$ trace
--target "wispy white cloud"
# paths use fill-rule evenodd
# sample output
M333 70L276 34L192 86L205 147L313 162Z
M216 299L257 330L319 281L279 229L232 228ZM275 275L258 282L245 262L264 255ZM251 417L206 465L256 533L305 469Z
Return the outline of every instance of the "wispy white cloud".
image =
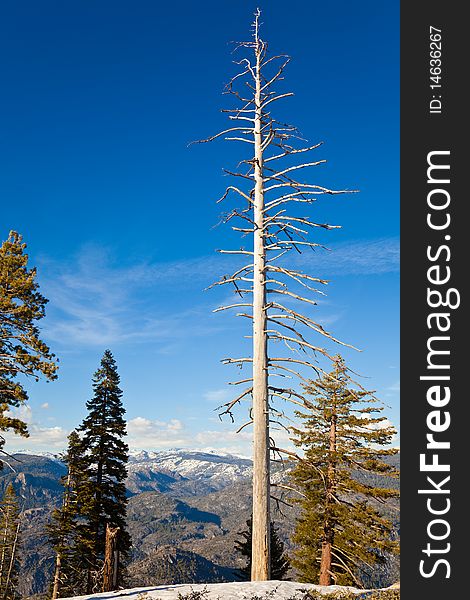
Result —
M173 418L166 421L151 419L138 415L127 422L127 433L126 441L132 450L162 450L170 448L205 449L247 455L251 454L251 434L247 431L236 434L236 425L222 424L217 429L199 430L189 429L182 420ZM70 431L60 426L45 426L34 416L31 407L27 405L12 410L9 414L27 422L30 435L27 439L16 435L11 432L7 432L3 434L6 441L5 449L9 452L27 451L31 452L40 451L63 452L67 446L67 437Z
M222 388L205 392L203 396L206 401L212 404L220 405L225 402L229 400L231 396L231 391L227 388Z
M391 420L388 418L383 418L385 419L381 421L376 423L372 423L368 424L367 429L376 430L386 429L390 427L395 427ZM366 419L369 418L365 416L362 418Z
M173 419L166 421L151 420L144 417L136 417L128 422L128 442L131 449L146 450L161 450L171 448L182 448L219 451L248 456L251 455L251 446L252 434L247 430L237 433L237 426L233 424L220 423L218 428L203 430L195 430L188 428L181 420Z
M150 341L160 343L159 353L172 353L175 348L175 340L188 335L195 337L219 330L223 323L208 322L203 318L211 313L206 306L193 305L186 310L174 312L158 303L159 296L160 270L154 265L136 265L125 267L113 264L106 252L99 248L87 247L71 263L61 264L48 261L44 268L43 289L50 300L47 319L43 325L48 339L64 346L76 344L91 346L103 346L120 343L136 343ZM173 278L175 269L170 269Z
M328 277L335 275L345 275L360 274L364 275L379 274L399 271L399 258L400 254L398 238L383 238L381 239L351 242L331 246L332 250L327 252L321 251L299 255L296 260L304 266L308 263L312 269L318 268L323 273L328 273Z
M290 261L297 265L308 266L314 269L319 267L326 270L333 275L366 274L374 274L390 272L397 272L399 268L399 238L381 238L374 240L363 240L348 242L330 246L331 250L327 251L320 249L315 252L305 252L301 254L291 255ZM239 262L236 258L216 255L163 263L144 268L142 273L148 281L163 281L184 283L188 281L188 274L191 273L191 280L205 281L208 286L221 275L238 266Z
M173 312L160 299L163 293L176 293L197 294L209 284L238 266L236 259L217 255L158 263L143 262L127 265L116 264L107 250L97 246L85 246L73 260L60 263L43 259L42 287L50 301L48 318L44 324L47 338L64 346L76 344L94 346L104 346L119 343L160 342L160 353L176 352L175 340L180 336L203 336L226 327L227 319L208 320L214 304L214 297L208 294L206 304L193 304L188 310ZM331 252L306 253L293 258L293 265L310 273L320 275L373 274L398 271L399 241L394 238L341 244ZM322 318L325 325L332 324L342 316L334 312Z
M10 431L3 433L6 442L5 449L10 453L18 450L31 448L40 451L60 451L66 448L66 439L69 432L62 427L58 426L47 427L38 422L33 415L33 411L29 405L23 405L13 409L7 413L10 416L20 419L28 424L29 437L25 438L14 434Z
M168 421L152 420L145 417L138 416L128 421L127 425L128 435L127 441L130 447L134 449L152 450L173 447L187 447L188 434L182 422L178 419L171 419Z

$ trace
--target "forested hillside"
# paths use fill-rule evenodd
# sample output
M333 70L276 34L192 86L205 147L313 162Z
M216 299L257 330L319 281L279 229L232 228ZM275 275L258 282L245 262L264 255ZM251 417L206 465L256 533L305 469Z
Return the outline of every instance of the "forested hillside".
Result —
M128 568L128 585L132 587L172 583L236 581L236 572L243 562L235 550L235 543L251 511L250 460L233 456L181 451L148 454L144 453L133 458L127 483L129 499L128 512L128 527L133 541L132 558ZM0 492L11 482L25 506L24 514L21 555L23 575L19 583L21 593L26 597L34 595L41 596L47 592L53 567L54 555L47 540L45 526L49 521L52 510L60 503L62 490L59 479L65 472L65 466L55 457L17 454L13 463L16 473L5 468L0 483ZM290 538L298 508L282 505L280 510L273 509L274 518L287 549L291 548ZM391 585L398 579L397 562L376 568L367 584L371 587ZM400 530L395 502L382 508ZM399 466L399 455L389 459Z

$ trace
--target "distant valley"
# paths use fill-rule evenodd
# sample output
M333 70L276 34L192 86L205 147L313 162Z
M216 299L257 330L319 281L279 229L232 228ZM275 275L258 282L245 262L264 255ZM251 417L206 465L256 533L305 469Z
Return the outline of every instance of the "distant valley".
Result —
M128 567L128 587L136 586L203 581L210 582L236 580L235 571L243 563L234 551L234 543L251 512L251 460L231 455L181 450L172 450L161 452L140 452L131 456L128 467L128 527L134 543L132 559ZM0 481L2 490L12 482L24 508L22 543L23 573L20 590L24 597L41 597L48 589L54 556L48 544L44 529L52 510L61 502L62 488L59 481L66 469L58 458L51 455L37 455L18 453L9 461L14 471L5 466ZM274 502L273 516L282 538L288 548L297 509L281 504L278 511ZM386 585L394 581L396 565L392 564L373 573L374 585ZM390 513L398 529L398 510L390 506ZM281 467L273 477L280 481L286 476ZM399 462L398 456L392 460Z

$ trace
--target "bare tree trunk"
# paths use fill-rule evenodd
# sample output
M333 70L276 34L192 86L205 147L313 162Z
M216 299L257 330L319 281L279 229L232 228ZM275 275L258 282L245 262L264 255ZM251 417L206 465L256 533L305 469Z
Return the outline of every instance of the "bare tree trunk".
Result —
M336 481L336 439L337 417L335 413L332 414L329 435L329 451L327 477L326 502L325 512L326 514L324 525L324 540L322 544L322 549L320 569L319 584L327 586L331 585L332 548L334 537L334 528L331 519L330 508L334 501L334 497Z
M15 532L15 537L11 549L11 553L8 571L6 580L5 585L5 589L4 598L7 598L10 584L13 567L15 563L18 541L21 523L19 518Z
M0 571L0 590L3 586L4 574L4 568L6 556L6 547L8 527L8 521L6 516L5 518L5 528L3 534L3 539L1 544L1 548Z
M102 590L103 592L114 591L116 590L118 577L117 566L118 560L116 560L117 554L117 546L118 536L120 529L119 527L111 528L107 523L106 528L105 555L104 560L103 581Z
M271 115L272 103L293 95L292 91L278 94L272 87L284 78L283 73L290 59L283 54L267 58L267 44L259 36L259 8L255 13L254 38L237 46L250 49L250 57L237 62L242 67L226 86L226 93L236 96L239 107L224 110L235 125L199 142L207 143L223 136L228 140L251 144L254 150L249 159L240 161L236 172L226 172L250 184L248 192L229 184L218 203L235 194L249 204L245 209L236 208L223 217L224 223L236 219L237 226L232 225L232 230L253 236L253 250L218 250L222 253L250 257L250 263L238 269L230 276L225 276L213 285L233 285L239 298L236 302L218 308L215 312L244 307L253 313L240 312L237 316L252 319L253 357L225 358L222 362L240 367L252 363L252 376L230 383L237 385L253 382L250 387L222 406L220 416L229 415L233 421L232 408L252 396L250 420L238 429L253 424L253 524L251 577L253 581L270 580L270 413L280 419L287 415L270 404L270 400L279 399L303 406L305 398L290 386L269 386L269 374L306 381L298 370L308 368L317 373L322 369L316 365L318 354L332 359L326 349L308 342L304 335L308 330L342 344L311 318L283 304L283 298L312 306L315 302L297 292L301 288L324 295L315 285L326 285L327 281L310 275L280 262L281 257L292 251L300 253L304 250L317 248L321 245L308 239L309 231L317 227L329 230L340 226L313 222L307 217L288 215L287 208L295 204L309 205L317 200L317 196L344 193L349 190L335 190L297 180L295 171L323 164L324 160L304 162L284 167L283 159L318 148L321 144L298 148L293 145L301 136L295 127L278 121ZM290 350L305 353L305 360L297 356L268 355L268 343L270 339L280 342ZM242 82L251 90L248 94ZM291 291L293 285L297 291Z
M270 475L269 430L267 349L266 279L266 255L264 231L264 200L263 167L261 89L260 56L261 50L258 40L258 22L256 21L255 39L256 43L256 78L254 139L255 143L254 176L255 187L254 196L254 273L253 296L253 421L254 437L253 460L253 497L252 556L251 579L255 581L270 580Z
M331 573L332 553L332 549L331 542L325 540L322 544L322 549L320 570L319 585L327 586L331 585Z
M61 570L61 556L59 552L57 552L56 555L56 560L54 574L53 585L52 596L51 600L56 600L58 596L59 590L59 586Z
M117 590L118 589L119 577L119 552L118 548L114 548L114 554L113 558L114 564L113 575L112 582L113 590Z

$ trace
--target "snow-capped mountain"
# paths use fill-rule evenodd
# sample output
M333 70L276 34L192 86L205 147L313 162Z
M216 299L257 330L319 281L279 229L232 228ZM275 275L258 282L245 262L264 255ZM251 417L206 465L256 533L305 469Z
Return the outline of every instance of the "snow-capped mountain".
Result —
M221 490L227 486L251 477L252 469L252 461L247 458L228 454L206 451L179 449L173 449L162 451L131 451L129 458L127 487L132 494L148 491L176 492L181 495L195 495ZM56 464L61 462L59 456L48 452L19 451L16 455L30 456L34 462L34 456L49 460Z
M207 452L175 449L161 452L149 452L143 451L131 454L128 466L128 487L133 493L154 490L167 491L171 488L176 488L180 492L192 494L199 493L204 489L208 491L216 491L236 482L249 478L252 472L252 460L228 454L220 454L213 452Z

